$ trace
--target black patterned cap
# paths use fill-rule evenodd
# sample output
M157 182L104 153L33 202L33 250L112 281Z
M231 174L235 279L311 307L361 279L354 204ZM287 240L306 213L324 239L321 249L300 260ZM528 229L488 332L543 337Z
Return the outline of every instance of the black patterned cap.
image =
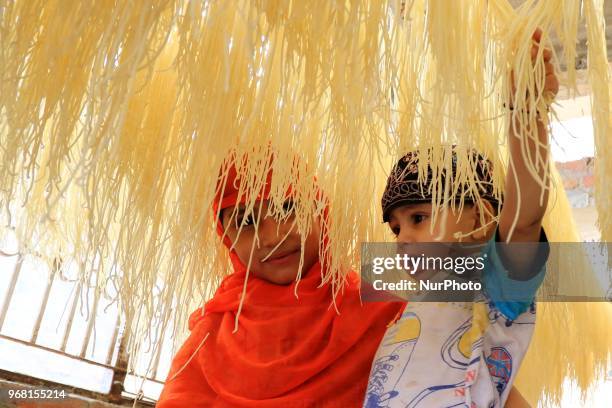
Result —
M431 184L433 171L429 165L427 169L427 177L420 183L418 179L418 169L419 151L413 151L402 157L395 165L388 179L382 199L383 222L388 222L392 210L405 205L432 202L432 188ZM500 200L494 195L493 176L493 166L491 162L472 149L471 156L475 169L477 192L464 186L453 187L451 182L451 187L455 192L454 197L456 202L462 200L467 203L473 203L477 201L476 193L480 198L490 201L494 206L498 206ZM452 148L452 179L455 179L457 168L457 158L455 149ZM444 170L441 174L442 186L445 181Z

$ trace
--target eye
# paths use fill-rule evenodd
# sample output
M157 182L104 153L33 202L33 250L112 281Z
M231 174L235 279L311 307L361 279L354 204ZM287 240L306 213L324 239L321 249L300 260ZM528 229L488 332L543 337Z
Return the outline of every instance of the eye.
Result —
M288 200L284 202L283 207L284 211L288 213L293 211L294 207L294 203L292 200Z
M250 226L254 225L254 219L252 215L248 215L248 216L242 218L241 224L244 226Z
M235 226L238 230L241 226L246 227L252 226L254 223L254 219L252 215L245 216L243 213L236 215L235 222Z
M242 225L247 226L255 225L254 224L254 219L252 215L250 215L245 217L244 217L242 221Z
M412 214L411 217L413 224L419 224L423 222L427 219L427 215L425 214Z

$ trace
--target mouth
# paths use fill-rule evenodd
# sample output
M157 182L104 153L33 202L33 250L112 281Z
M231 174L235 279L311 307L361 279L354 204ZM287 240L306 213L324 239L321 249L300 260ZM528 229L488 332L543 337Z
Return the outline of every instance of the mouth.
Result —
M299 255L300 251L300 248L273 254L267 258L265 257L259 262L269 264L281 264L286 263L292 260L295 255Z

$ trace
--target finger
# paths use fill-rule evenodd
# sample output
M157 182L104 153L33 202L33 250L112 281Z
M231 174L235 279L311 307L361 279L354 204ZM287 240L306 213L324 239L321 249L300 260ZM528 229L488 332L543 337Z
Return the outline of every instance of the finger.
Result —
M552 56L552 52L553 51L548 48L544 48L542 52L542 57L545 63L551 60ZM537 58L539 50L539 46L532 46L531 50L530 51L530 55L532 62Z
M541 39L542 35L542 30L539 28L537 28L532 35L532 39L537 43L539 43Z
M552 74L556 74L555 73L554 65L553 64L549 62L545 62L544 65L544 67L546 75Z
M558 93L559 89L559 82L557 77L553 74L548 74L546 78L544 86L544 93L549 93L553 97Z

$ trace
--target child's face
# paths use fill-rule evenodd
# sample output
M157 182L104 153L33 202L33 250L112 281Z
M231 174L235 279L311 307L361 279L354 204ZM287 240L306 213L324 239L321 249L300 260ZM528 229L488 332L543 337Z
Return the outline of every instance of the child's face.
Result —
M227 235L234 245L234 249L239 258L244 265L248 265L251 252L253 250L250 271L255 277L280 285L286 285L295 281L298 271L302 246L301 237L293 223L294 217L290 216L283 222L277 222L271 217L264 217L268 209L267 200L255 205L254 213L256 218L261 204L261 218L256 228L252 216L245 216L245 207L241 205L224 209L222 213L222 223ZM311 229L304 242L304 261L301 273L307 272L319 259L319 246L320 228L318 220L311 225ZM237 206L235 219L229 219ZM238 233L240 223L244 223L242 230ZM253 245L257 235L258 241Z
M432 203L409 204L395 209L390 213L389 226L396 237L397 241L402 243L441 242L480 242L487 238L487 232L492 228L479 229L481 225L479 213L474 205L466 204L461 212L446 207L440 210L435 226L431 231ZM456 237L458 232L462 237Z

